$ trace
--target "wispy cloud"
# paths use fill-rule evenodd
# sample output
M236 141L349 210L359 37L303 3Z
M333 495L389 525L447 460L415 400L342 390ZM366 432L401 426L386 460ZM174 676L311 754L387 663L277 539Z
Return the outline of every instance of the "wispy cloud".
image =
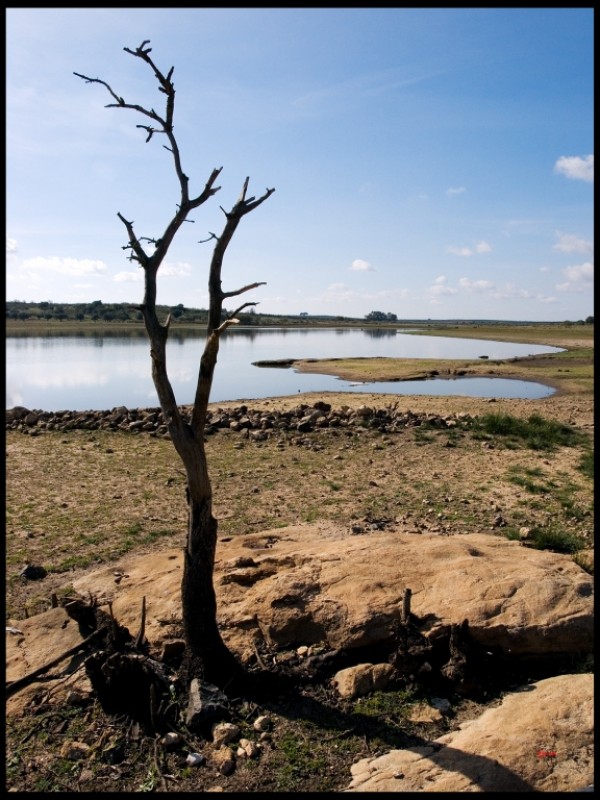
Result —
M563 283L556 285L556 289L562 292L576 292L591 291L593 286L594 274L594 265L590 262L586 262L582 264L569 266L562 271L567 280Z
M480 241L472 247L462 246L464 247L450 246L447 247L447 252L456 255L464 257L469 257L476 254L491 252L492 248L486 241Z
M334 306L342 307L350 305L358 300L367 301L372 304L374 308L385 305L386 309L393 310L394 303L409 296L409 289L401 288L371 292L358 291L349 287L343 283L332 283L321 294L305 298L309 302L320 308L330 308Z
M451 187L446 190L446 193L448 196L452 196L461 194L467 191L465 187L461 186L459 187Z
M6 239L6 254L11 255L15 254L18 250L17 243L15 239L8 237Z
M191 265L187 262L178 262L172 263L168 262L164 262L160 269L160 276L167 277L187 277L191 275L192 271Z
M368 261L361 259L355 259L352 263L349 269L352 271L357 271L361 272L370 271L376 271L374 267Z
M104 275L107 271L107 267L103 261L87 259L78 259L66 257L35 257L37 258L27 259L21 264L20 269L27 272L34 273L54 273L76 277L83 276Z
M160 277L174 278L185 277L190 277L192 270L191 265L186 262L176 262L170 263L165 261L160 268ZM143 271L140 267L134 270L122 271L114 275L112 280L117 283L130 282L140 282L143 278Z
M425 293L430 299L430 302L434 303L439 303L441 297L453 295L458 293L458 289L452 287L447 284L447 277L443 275L439 275L434 281L433 285L428 288Z
M355 105L359 100L376 96L417 84L442 74L438 71L428 72L412 76L407 76L397 69L389 69L356 76L348 80L335 83L307 92L295 98L292 103L293 107L305 112L312 112L329 109L334 102L349 102Z
M459 279L458 283L461 288L471 292L475 292L479 293L488 291L494 288L494 283L488 280L472 280L464 277Z
M141 282L143 275L141 269L136 271L122 271L118 273L113 277L113 281L118 283L127 282Z
M594 154L583 157L577 156L562 156L558 158L554 166L554 171L564 175L568 178L576 180L582 180L586 182L594 182Z
M593 252L594 248L593 242L583 239L572 234L568 234L557 231L556 234L558 241L553 247L555 249L567 253L576 252L574 253L588 254Z

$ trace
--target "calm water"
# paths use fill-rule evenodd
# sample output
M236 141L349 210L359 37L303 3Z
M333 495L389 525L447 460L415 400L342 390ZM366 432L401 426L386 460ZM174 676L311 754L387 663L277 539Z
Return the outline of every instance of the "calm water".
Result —
M377 392L389 394L450 395L489 397L541 398L553 394L553 389L537 383L497 378L466 378L356 384L325 375L300 374L291 368L268 368L252 366L255 361L280 359L367 357L429 358L438 359L489 357L499 359L560 351L548 346L437 337L368 329L286 330L229 329L222 339L210 400L214 402L229 400L247 400L317 391ZM144 331L135 334L63 336L30 336L8 337L6 341L6 408L21 405L32 409L57 410L103 410L122 405L130 408L159 406L150 371L151 366L148 341ZM179 405L193 403L200 358L204 344L204 335L172 335L167 348L167 362L172 385Z

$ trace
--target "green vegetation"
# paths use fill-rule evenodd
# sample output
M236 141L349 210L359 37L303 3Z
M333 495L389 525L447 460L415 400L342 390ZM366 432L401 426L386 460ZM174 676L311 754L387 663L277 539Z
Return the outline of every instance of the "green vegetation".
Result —
M324 745L319 746L313 739L301 737L298 732L287 732L277 742L279 751L283 757L283 761L276 771L276 791L302 791L305 781L305 776L315 772L323 775L324 782L322 791L333 790L333 786L327 786L327 759L324 753L318 751L326 749Z
M102 325L112 327L126 326L137 327L144 333L142 313L137 306L125 303L104 303L100 299L89 303L66 304L47 301L37 303L10 301L6 303L7 328L35 332L38 325L46 324L56 332L62 328L67 331L77 330L84 331L88 328ZM394 314L384 314L380 317L380 312L373 312L365 318L354 318L337 315L310 315L303 313L296 315L281 315L260 313L253 307L247 311L239 313L237 317L243 326L270 326L348 324L363 324L367 321L377 323L398 323ZM206 326L209 310L188 308L181 303L174 306L156 305L158 317L165 320L169 314L176 328ZM231 312L223 309L223 319Z
M553 552L573 555L587 547L586 541L581 537L574 533L556 526L549 526L545 527L535 527L530 530L524 543L525 545L538 550L548 550ZM516 531L510 531L505 534L510 539L519 539L520 537Z
M477 418L473 426L474 436L478 438L487 438L494 437L502 439L505 446L514 449L520 445L535 450L552 451L561 446L572 447L581 445L585 439L584 435L571 426L554 420L548 420L536 414L531 415L527 420L504 413L490 413Z
M578 467L579 471L584 475L592 480L594 479L594 452L590 449L582 455Z
M527 337L539 330L551 341L554 333L563 334L565 328L576 329L577 335L593 326L593 316L573 322L544 323L461 320L399 320L396 314L390 312L372 311L362 318L348 317L341 315L313 315L306 312L288 315L268 314L252 308L237 315L242 325L249 326L366 325L373 324L377 327L403 327L409 324L419 332L430 335L461 336L484 338L504 338L505 329L511 334L516 329L520 341L527 332ZM105 303L99 299L88 303L78 303L6 301L6 320L8 329L34 332L37 325L44 323L57 332L61 326L67 330L82 330L108 324L110 328L121 325L138 326L143 331L143 318L138 306L127 303ZM177 327L206 325L209 310L188 308L181 303L174 306L156 305L158 318L166 319L169 314ZM223 317L230 313L224 310ZM534 335L535 342L540 340Z
M353 709L354 713L379 719L383 719L389 724L398 725L405 721L407 715L412 705L420 699L415 689L404 688L400 690L382 692L376 691L364 697L359 698L354 704Z

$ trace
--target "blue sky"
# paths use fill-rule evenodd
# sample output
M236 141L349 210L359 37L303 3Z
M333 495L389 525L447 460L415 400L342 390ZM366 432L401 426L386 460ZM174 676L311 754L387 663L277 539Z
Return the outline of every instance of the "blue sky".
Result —
M275 187L275 194L243 220L226 254L222 275L225 292L259 280L267 283L232 302L254 301L262 313L325 314L362 317L375 310L393 313L401 319L579 320L593 314L593 9L394 9L8 8L7 13L7 245L6 296L8 300L68 302L142 302L142 271L126 258L126 232L116 212L135 222L136 235L159 238L175 210L180 193L170 155L156 136L147 144L137 125L146 121L133 111L105 108L112 98L100 84L85 84L74 72L103 79L128 102L165 109L150 68L124 51L150 39L154 61L164 73L174 66L175 130L192 195L200 193L214 167L222 167L219 193L192 214L193 224L184 225L159 272L158 303L199 308L208 306L207 280L212 244L198 243L221 228L248 175L253 196Z

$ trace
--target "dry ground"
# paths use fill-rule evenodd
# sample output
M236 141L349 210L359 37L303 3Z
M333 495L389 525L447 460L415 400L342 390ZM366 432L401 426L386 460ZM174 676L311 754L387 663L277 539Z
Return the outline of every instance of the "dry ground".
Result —
M565 447L553 452L506 448L501 441L482 441L465 432L411 429L386 436L368 429L349 433L339 429L324 430L301 437L281 433L264 442L252 442L239 433L219 432L208 439L207 446L220 536L233 536L296 523L326 520L337 526L388 526L409 532L429 531L515 533L522 527L554 527L581 537L593 549L593 481L579 469L586 447ZM67 591L74 578L130 551L140 552L182 544L185 530L185 479L171 442L142 434L72 431L67 433L45 432L38 436L7 432L6 618L12 623L51 607L51 594ZM77 785L81 791L311 791L338 791L349 782L349 764L359 756L425 737L434 738L470 713L469 702L457 702L454 715L441 726L414 726L398 715L379 697L373 707L362 706L359 725L354 709L337 707L325 687L304 702L322 710L308 722L282 697L278 740L269 757L248 763L229 778L196 770L159 755L153 741L139 740L131 754L132 737L123 720L109 720L94 703L83 708L57 709L42 700L21 719L9 722L7 758L8 788L13 791L66 791ZM251 408L282 408L325 399L334 406L362 404L444 414L460 411L476 415L493 411L528 417L533 414L568 423L593 438L593 392L560 393L545 400L483 400L474 398L396 397L366 394L308 395L251 402ZM66 737L101 742L91 768L62 757L58 749ZM27 562L44 565L49 574L43 581L26 581L18 575ZM127 741L129 750L118 758L108 745Z

